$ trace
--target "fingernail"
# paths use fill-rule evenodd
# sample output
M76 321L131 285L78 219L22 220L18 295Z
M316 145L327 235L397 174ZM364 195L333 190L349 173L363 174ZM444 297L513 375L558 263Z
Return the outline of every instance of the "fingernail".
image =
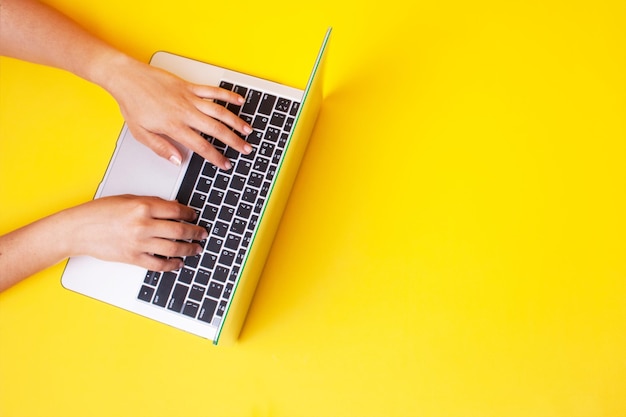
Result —
M227 171L231 169L232 167L232 165L230 161L228 159L224 164L224 169Z
M248 153L252 152L252 148L249 144L245 144L247 145L244 145L244 151L246 154L250 154Z
M253 132L253 129L249 126L245 125L243 128L243 130L245 134L249 134Z
M238 97L238 99L237 99L239 104L243 104L245 103L245 99L242 97Z
M182 162L180 158L178 156L174 155L172 155L169 159L170 162L177 166L180 166Z

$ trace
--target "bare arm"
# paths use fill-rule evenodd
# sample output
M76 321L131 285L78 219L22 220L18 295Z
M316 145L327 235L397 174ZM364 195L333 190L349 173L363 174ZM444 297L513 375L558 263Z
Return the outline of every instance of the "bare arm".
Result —
M157 154L179 165L182 156L170 140L176 141L195 151L221 168L228 169L231 163L199 135L198 131L214 136L243 153L249 153L252 148L225 125L230 126L245 135L251 132L251 126L211 100L216 99L239 104L243 104L243 98L232 92L216 87L191 84L171 74L140 62L122 53L88 32L61 13L35 0L0 0L0 54L69 71L104 88L115 98L130 129L136 139L153 149Z
M207 237L207 231L201 227L173 220L192 221L196 215L193 209L174 202L151 197L117 196L95 200L57 213L0 237L0 292L21 280L70 256L86 255L105 260L135 264L151 270L174 270L183 266L180 257L198 254L202 249L200 245L189 241L201 241Z

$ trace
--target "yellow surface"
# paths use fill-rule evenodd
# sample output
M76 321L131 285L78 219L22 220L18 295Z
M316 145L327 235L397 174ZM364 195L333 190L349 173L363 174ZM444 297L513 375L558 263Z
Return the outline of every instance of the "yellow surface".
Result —
M53 0L57 6L115 45L146 62L155 50L163 49L303 86L327 25L335 27L327 69L326 99L238 345L217 349L209 342L66 291L59 284L62 264L51 268L0 295L0 416L433 416L575 417L626 416L626 3L622 1L512 1L344 2L317 0L310 11L299 2L275 0L233 3L189 0L154 2ZM97 87L59 71L4 59L0 60L0 233L5 232L54 211L92 198L122 123L115 102ZM299 47L292 53L272 40L274 34Z

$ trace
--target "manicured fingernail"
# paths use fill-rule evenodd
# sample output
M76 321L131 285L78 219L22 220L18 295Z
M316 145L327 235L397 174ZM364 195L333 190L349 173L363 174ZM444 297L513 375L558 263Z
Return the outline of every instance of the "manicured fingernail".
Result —
M182 162L180 158L178 156L174 155L172 155L169 159L170 162L177 166L180 166Z
M245 153L248 154L252 152L252 147L248 144L244 145L244 149L243 147Z
M243 130L245 134L249 134L253 132L253 129L249 126L245 125L243 128Z
M227 171L231 169L232 167L232 165L230 161L228 159L224 164L224 169Z
M238 97L237 101L238 101L239 104L243 104L245 103L245 99L242 97Z

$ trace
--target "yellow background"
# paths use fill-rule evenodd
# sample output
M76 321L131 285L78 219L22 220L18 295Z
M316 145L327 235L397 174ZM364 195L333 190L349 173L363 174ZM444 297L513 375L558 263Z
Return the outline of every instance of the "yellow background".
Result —
M145 2L50 0L98 35L145 62L155 50L168 50L303 87L327 25L334 27L325 85L326 99L238 345L226 348L64 290L59 281L63 265L52 267L0 295L0 416L420 416L575 417L626 416L626 1L314 1L315 5L283 0L228 2L186 0ZM6 59L0 59L0 234L93 196L123 122L115 102L101 89L64 72Z

